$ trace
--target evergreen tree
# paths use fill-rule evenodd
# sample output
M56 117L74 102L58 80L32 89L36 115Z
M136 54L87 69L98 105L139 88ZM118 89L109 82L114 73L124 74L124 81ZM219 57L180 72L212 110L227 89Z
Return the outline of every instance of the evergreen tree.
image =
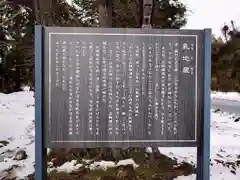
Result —
M152 22L153 28L171 28L178 29L184 26L187 21L186 17L187 7L182 3L178 0L171 0L173 1L165 0L156 0L155 3ZM113 27L122 28L137 28L141 27L141 9L142 3L141 5L142 0L114 0L113 7ZM98 0L73 0L73 6L78 8L85 13L87 18L94 17L93 26L97 26L97 21L94 21L99 17L97 8Z
M213 49L212 54L212 65L213 89L214 89L222 91L239 91L240 93L240 32L236 27L235 29L235 25L233 21L230 22L231 26L225 25L223 26L221 30L223 34L224 39L214 39L212 45Z

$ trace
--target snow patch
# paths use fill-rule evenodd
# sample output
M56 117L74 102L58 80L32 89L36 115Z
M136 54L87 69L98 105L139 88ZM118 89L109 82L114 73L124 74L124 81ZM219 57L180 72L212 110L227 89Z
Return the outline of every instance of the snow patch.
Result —
M75 160L70 161L72 162L67 162L65 163L61 166L56 168L56 169L58 172L62 172L71 173L72 171L76 171L77 170L84 165L80 164L77 164L77 161Z
M119 166L133 165L134 169L135 168L139 167L139 165L137 165L133 159L126 159L124 160L120 160L117 164L116 166L118 167Z
M194 173L193 175L185 176L180 176L176 178L173 179L175 180L196 180L196 176Z
M96 161L92 163L89 167L90 170L98 170L96 169L107 170L108 168L112 168L117 166L116 165L115 162L109 161L105 161L101 160L103 161Z

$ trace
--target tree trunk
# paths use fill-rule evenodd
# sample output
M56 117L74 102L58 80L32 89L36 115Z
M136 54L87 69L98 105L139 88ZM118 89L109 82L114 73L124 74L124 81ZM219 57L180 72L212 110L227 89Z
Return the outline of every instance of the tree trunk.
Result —
M113 3L111 2L114 0L98 0L98 4L99 18L99 26L102 27L112 27L112 7Z
M51 2L54 0L35 0L35 5L34 3L35 11L35 15L38 22L38 24L50 26L53 25L52 16L52 12L53 6L52 8L53 3Z
M16 64L16 69L14 73L14 80L15 82L14 91L20 91L21 87L21 67L18 65L21 65L23 61L24 57L21 55ZM18 15L16 18L16 39L19 40L22 38L21 33L21 17L20 20ZM19 46L17 43L15 48L18 54L21 51ZM18 9L17 5L15 8Z

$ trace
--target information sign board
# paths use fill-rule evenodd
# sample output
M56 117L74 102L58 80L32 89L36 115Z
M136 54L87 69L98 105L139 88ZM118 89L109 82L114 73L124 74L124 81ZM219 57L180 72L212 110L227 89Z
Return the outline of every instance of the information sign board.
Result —
M45 122L48 126L47 142L50 147L112 147L135 146L197 146L198 126L202 118L203 98L203 67L204 63L203 56L203 31L164 30L148 29L116 29L64 28L46 27L44 34L45 45L44 76Z

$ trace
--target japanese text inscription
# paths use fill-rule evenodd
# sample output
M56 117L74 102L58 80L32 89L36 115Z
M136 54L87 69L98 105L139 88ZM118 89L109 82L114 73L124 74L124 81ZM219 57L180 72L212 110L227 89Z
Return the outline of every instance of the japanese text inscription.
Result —
M46 28L46 35L47 39L45 69L46 73L45 77L48 81L45 91L49 93L46 99L48 103L47 120L49 125L48 130L48 144L52 147L88 147L107 146L114 147L151 145L178 146L182 145L193 146L197 144L198 132L197 128L201 115L201 102L200 98L202 85L199 80L202 76L202 63L198 52L202 50L199 44L202 39L200 31L194 31L189 34L183 31L176 30L176 33L169 33L163 30L139 30L130 29L124 31L111 29L106 32L101 29L91 30L83 28L71 28L65 29Z

